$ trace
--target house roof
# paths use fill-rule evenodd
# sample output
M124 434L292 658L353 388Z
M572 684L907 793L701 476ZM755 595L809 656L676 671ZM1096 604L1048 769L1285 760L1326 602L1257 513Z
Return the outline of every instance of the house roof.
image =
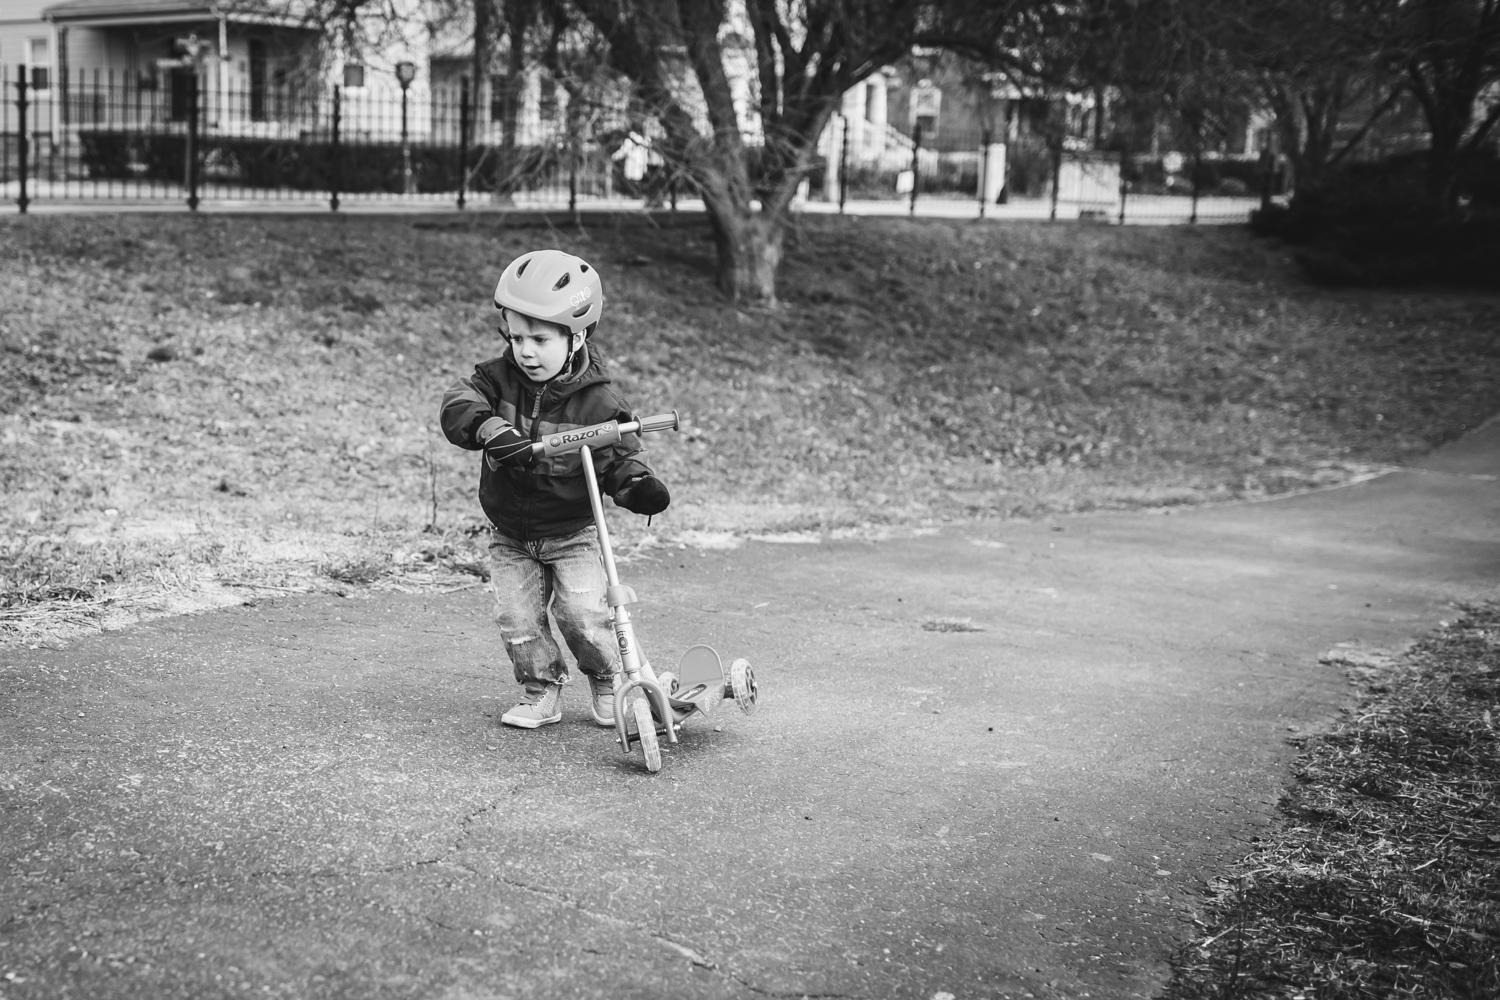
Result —
M277 12L249 9L242 5L222 5L214 0L65 0L42 9L42 17L53 22L80 22L113 23L196 20L216 20L223 16L233 22L262 23L285 20L289 11Z
M213 4L204 0L67 0L44 8L43 16L51 20L66 20L129 17L147 20L163 17L194 15L207 19L216 18L217 12Z

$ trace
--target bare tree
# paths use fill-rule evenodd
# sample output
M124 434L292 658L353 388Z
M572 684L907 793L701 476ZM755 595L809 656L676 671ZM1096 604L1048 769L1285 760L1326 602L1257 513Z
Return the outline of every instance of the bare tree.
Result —
M993 0L985 5L952 0L950 7L928 0L572 0L604 45L609 65L631 81L638 99L663 128L660 152L691 177L705 201L718 251L718 285L733 298L774 303L785 230L797 185L811 169L818 138L847 90L925 40L956 39L969 48L987 49L1001 10L1023 7L1022 0ZM736 81L748 77L748 86L736 93Z
M1382 49L1388 63L1404 72L1412 93L1424 111L1431 136L1427 167L1427 194L1439 203L1451 204L1458 195L1456 183L1461 157L1484 146L1500 118L1500 101L1492 91L1500 82L1500 0L1366 0L1374 8L1368 12L1383 30ZM1490 92L1488 108L1479 111L1480 97Z

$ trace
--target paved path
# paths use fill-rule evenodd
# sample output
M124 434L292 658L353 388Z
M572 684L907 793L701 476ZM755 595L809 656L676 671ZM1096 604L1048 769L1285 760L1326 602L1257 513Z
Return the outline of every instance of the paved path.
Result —
M700 639L756 662L766 697L757 716L724 715L720 732L698 721L655 778L621 755L571 690L563 725L524 734L497 725L512 690L497 666L483 595L288 600L147 625L53 650L0 653L0 997L935 997L1140 997L1159 990L1199 888L1268 821L1291 755L1286 736L1322 722L1350 697L1343 678L1316 655L1338 641L1394 644L1451 616L1450 601L1497 594L1500 546L1500 424L1423 464L1358 486L1256 505L979 526L897 543L751 546L729 554L674 550L630 567L628 578L645 597L640 634L659 659ZM940 620L966 620L976 631L929 631Z
M34 215L183 214L190 212L184 191L152 187L134 197L105 183L73 182L41 189L27 210ZM341 199L339 213L351 215L427 216L491 218L502 215L569 217L565 191L560 198L529 198L513 206L494 205L485 195L472 196L463 210L451 196L346 195ZM906 216L971 220L982 217L975 198L919 198L914 211L908 199L847 200L842 210L835 202L809 201L795 203L793 212L866 216ZM197 212L204 214L326 215L331 212L329 198L310 192L294 195L274 191L271 197L221 197L206 195ZM1188 223L1194 214L1190 197L1138 194L1127 199L1126 224L1163 225ZM1206 197L1198 200L1196 221L1205 224L1243 224L1260 204L1258 197ZM1050 200L1038 198L986 206L982 218L993 221L1046 220L1054 216ZM1058 204L1055 216L1058 221L1078 222L1086 211L1095 222L1117 222L1118 208L1064 199ZM590 199L578 205L584 218L606 214L638 214L645 211L641 199ZM0 184L0 214L17 214L17 184ZM682 213L702 214L703 200L682 198L677 207ZM665 206L652 209L653 214L667 212Z

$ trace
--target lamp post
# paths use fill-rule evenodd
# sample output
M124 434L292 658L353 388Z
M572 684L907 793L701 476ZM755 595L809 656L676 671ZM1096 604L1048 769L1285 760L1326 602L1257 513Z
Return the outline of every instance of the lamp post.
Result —
M416 75L416 65L406 60L397 64L395 68L396 76L402 92L401 117L401 142L403 169L403 193L409 195L413 193L412 176L408 138L408 90Z

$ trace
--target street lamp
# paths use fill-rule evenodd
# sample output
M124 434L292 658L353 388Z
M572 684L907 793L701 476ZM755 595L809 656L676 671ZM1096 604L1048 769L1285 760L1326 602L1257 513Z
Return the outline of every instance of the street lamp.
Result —
M408 61L398 62L395 68L396 76L402 92L401 119L401 142L403 166L403 193L409 195L413 193L412 175L408 139L408 90L416 75L416 65Z

